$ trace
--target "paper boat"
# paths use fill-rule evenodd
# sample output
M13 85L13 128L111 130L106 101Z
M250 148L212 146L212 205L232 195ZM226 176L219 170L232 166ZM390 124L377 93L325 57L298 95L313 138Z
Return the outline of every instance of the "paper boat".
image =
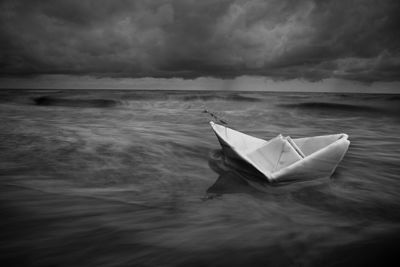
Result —
M350 143L347 134L339 134L318 136L292 139L288 136L284 137L280 135L268 141L251 136L210 121L211 126L215 133L225 153L230 156L236 157L247 162L271 182L284 182L296 180L306 180L331 176L347 151Z

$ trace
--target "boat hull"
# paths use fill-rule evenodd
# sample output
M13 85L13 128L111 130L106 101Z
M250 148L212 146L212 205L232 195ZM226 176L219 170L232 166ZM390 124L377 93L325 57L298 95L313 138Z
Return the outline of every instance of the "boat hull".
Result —
M259 159L257 163L250 155L255 151L263 147L269 145L267 141L250 136L221 125L210 122L211 125L226 156L242 160L246 162L265 177L269 182L287 182L299 180L307 180L327 177L331 176L347 151L350 143L346 134L342 134L312 137L308 138L293 139L294 142L307 151L307 155L299 160L290 165L278 170L267 170L259 164L264 159Z

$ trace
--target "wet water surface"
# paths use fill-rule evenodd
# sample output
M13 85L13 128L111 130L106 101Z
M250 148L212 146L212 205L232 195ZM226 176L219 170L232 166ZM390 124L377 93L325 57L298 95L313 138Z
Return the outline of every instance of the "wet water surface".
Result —
M400 234L400 122L399 97L387 95L215 92L73 90L69 91L43 90L6 91L0 92L0 259L12 266L296 266L375 266L395 256ZM294 137L339 133L347 133L351 142L349 150L333 176L310 181L279 185L270 185L224 155L208 123L211 117L205 110L211 112L237 130L265 139L273 138L280 133Z

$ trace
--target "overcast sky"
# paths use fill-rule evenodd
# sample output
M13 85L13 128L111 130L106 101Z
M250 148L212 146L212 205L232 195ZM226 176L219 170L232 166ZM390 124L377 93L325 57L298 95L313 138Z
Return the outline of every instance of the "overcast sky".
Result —
M84 88L141 88L172 87L167 89L283 90L293 88L300 90L383 91L400 92L400 1L370 0L297 0L251 0L247 1L221 0L179 0L131 0L1 0L0 5L0 87L49 87L64 88L73 86Z

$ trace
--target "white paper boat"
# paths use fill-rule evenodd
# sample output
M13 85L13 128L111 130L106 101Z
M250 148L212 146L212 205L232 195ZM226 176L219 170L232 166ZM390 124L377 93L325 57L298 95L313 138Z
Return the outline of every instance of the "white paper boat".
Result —
M331 176L347 151L350 143L347 134L338 134L301 138L293 139L280 135L268 141L251 136L218 124L211 122L210 123L225 153L239 158L250 164L262 174L271 182L282 182L296 180L306 180Z

